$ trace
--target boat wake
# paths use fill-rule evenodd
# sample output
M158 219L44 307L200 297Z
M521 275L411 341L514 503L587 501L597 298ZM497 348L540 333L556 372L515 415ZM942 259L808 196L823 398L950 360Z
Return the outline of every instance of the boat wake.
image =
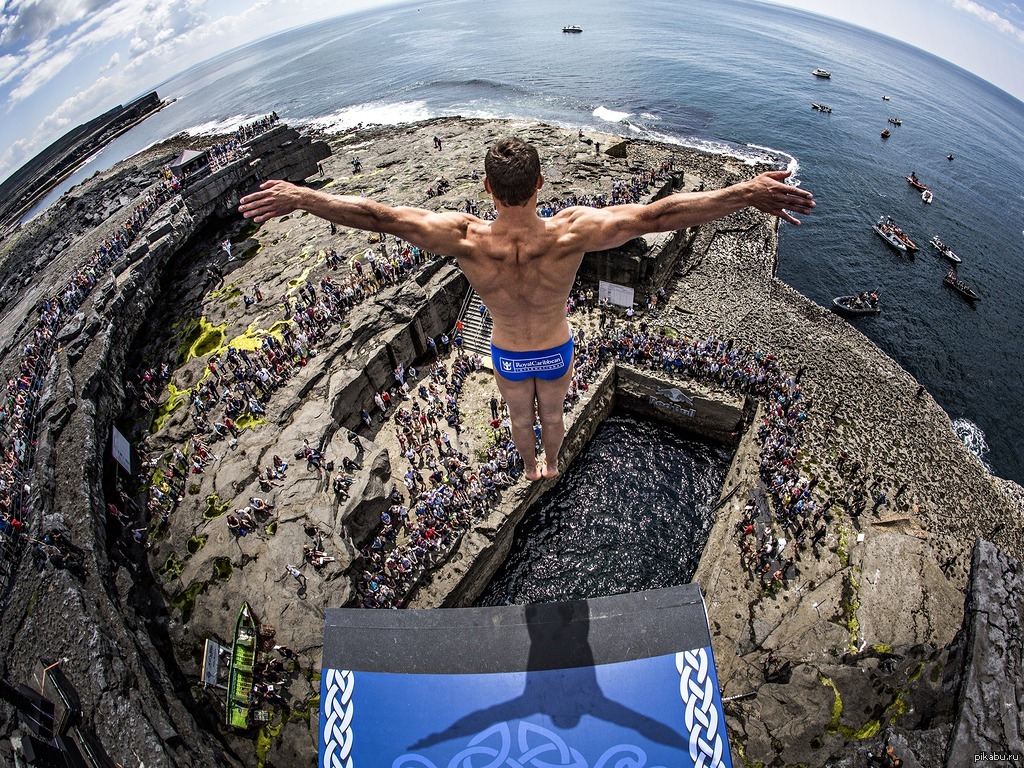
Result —
M990 449L986 441L984 433L979 426L965 418L961 417L952 421L952 426L955 433L969 451L988 472L992 473L992 468L983 458L989 453Z

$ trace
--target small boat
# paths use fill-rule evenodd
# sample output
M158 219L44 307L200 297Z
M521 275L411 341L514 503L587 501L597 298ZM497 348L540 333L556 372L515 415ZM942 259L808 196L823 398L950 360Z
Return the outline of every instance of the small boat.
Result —
M954 157L952 154L948 154L947 156L947 160L950 161L951 161L955 158Z
M919 191L923 192L930 189L929 187L920 181L915 172L911 172L911 174L903 178L913 187Z
M562 33L582 33L583 29L579 26L575 25L567 25L562 28Z
M258 640L258 625L247 602L243 602L237 618L231 653L225 715L226 725L235 728L244 729L250 727L250 696L254 679L254 666Z
M955 266L947 274L943 280L944 284L952 288L969 301L976 301L980 299L980 295L964 282L958 278Z
M888 139L891 135L890 131L888 129L884 129L881 133L881 137L884 139Z
M878 292L869 292L865 291L855 295L834 297L832 306L841 313L852 316L858 316L876 314L880 312Z
M890 217L884 216L880 216L877 222L873 227L874 231L887 242L890 246L899 251L905 253L907 252L907 246L897 234L898 230Z
M926 204L932 204L934 196L930 189L925 189L921 194L922 201Z
M891 99L890 98L888 95L883 95L882 98L883 101L887 101Z
M888 118L888 122L896 126L901 126L902 124L902 120L897 118Z
M936 235L931 239L930 244L938 250L942 256L957 264L962 263L962 259Z
M831 72L825 70L820 68L818 68L814 70L813 69L812 74L817 77L826 79L831 78Z
M812 103L812 108L821 112L826 113L832 113L832 108L826 105L818 103Z

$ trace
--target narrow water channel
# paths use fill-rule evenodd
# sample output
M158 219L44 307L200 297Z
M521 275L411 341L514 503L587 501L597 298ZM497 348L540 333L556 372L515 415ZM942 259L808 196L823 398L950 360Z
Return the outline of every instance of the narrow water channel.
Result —
M712 516L734 449L700 442L657 422L615 413L600 426L593 439L559 483L530 508L516 532L510 554L480 598L477 605L524 604L588 598L678 585L691 581L713 523Z

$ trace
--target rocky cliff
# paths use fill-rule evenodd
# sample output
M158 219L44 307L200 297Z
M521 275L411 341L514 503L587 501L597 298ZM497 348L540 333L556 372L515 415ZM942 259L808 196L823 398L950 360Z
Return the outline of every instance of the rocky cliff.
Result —
M117 273L104 276L62 335L62 346L46 378L33 480L34 533L61 527L84 551L90 572L83 578L21 558L0 629L4 678L30 681L42 655L56 659L80 692L87 720L116 760L162 766L309 764L315 754L320 632L324 607L348 602L361 565L358 549L375 530L396 475L397 442L389 426L366 429L355 448L346 435L398 365L423 361L429 338L452 326L467 286L456 267L441 257L363 301L322 339L303 367L269 401L265 420L245 426L235 442L217 442L212 468L189 477L181 500L146 549L117 546L105 504L117 495L107 440L115 421L157 458L185 442L192 428L175 395L195 387L216 351L257 344L287 321L280 299L333 273L326 256L334 248L346 264L380 244L300 213L255 229L229 215L238 197L264 177L312 175L325 147L284 132L251 149L262 163L230 165L160 210ZM992 534L1005 577L1024 550L1020 488L992 478L966 453L937 403L912 399L917 383L858 332L775 279L777 228L760 214L743 213L709 226L587 259L584 272L668 289L658 324L683 335L733 337L772 353L790 370L805 367L805 392L812 403L801 455L803 471L819 475L822 492L842 495L839 451L855 455L890 492L905 481L910 490L890 515L871 520L838 519L818 560L801 564L801 579L770 594L749 579L735 548L734 528L747 497L760 484L752 403L694 389L667 400L716 410L705 431L739 442L716 524L696 578L706 594L720 676L727 697L735 756L750 765L855 765L887 739L920 765L953 765L963 749L1014 737L1010 724L980 701L1000 656L1014 651L1012 618L996 619L975 594L1001 595L997 569L969 582L970 547L981 534ZM452 119L331 136L333 155L313 183L327 189L446 211L487 202L479 178L485 145L512 125ZM40 300L54 291L109 232L172 152L160 148L73 191L31 227L5 242L4 369L11 371ZM288 683L289 705L257 732L230 734L221 726L220 695L198 688L200 644L208 637L228 642L239 602L245 599L300 657ZM728 158L600 136L609 153L596 155L570 131L518 123L513 130L539 145L553 195L598 194L639 168L675 167L671 190L721 186L756 171ZM507 551L515 524L545 484L513 486L409 597L417 608L461 605L471 600ZM575 454L618 398L639 405L662 385L648 373L610 367L574 413L565 451ZM276 453L293 463L273 493L274 521L242 539L228 533L224 513L257 492L256 473ZM458 446L474 456L487 445L486 401L493 389L485 373L474 373L463 390L467 420ZM357 458L362 466L347 500L335 495L319 472L293 459L306 440L328 459ZM124 389L125 376L163 361L174 364L173 378L155 413L141 410ZM301 558L309 523L319 526L333 561L297 586L283 567ZM980 640L984 620L1008 638L1003 650ZM428 196L441 174L451 182L451 193ZM259 286L266 299L250 306L239 300ZM445 151L433 154L431 136L442 135ZM222 271L222 286L207 277L210 266ZM785 666L765 669L768 650ZM219 245L227 237L235 244L230 259ZM997 601L1012 610L1015 591ZM16 727L5 707L4 733Z

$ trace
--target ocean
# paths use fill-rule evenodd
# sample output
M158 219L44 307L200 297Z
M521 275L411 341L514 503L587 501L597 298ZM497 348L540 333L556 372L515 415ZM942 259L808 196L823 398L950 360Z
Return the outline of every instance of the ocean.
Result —
M660 0L626 5L608 0L503 3L490 0L445 0L365 12L290 31L224 54L153 87L175 102L108 146L42 204L95 171L182 130L198 135L226 130L274 110L290 123L330 129L365 123L394 123L440 116L519 118L674 142L749 158L777 156L794 168L799 183L814 192L819 208L800 228L782 226L778 277L821 305L829 305L833 296L874 288L882 294L882 314L856 321L857 327L921 381L943 406L973 454L997 474L1024 484L1024 451L1018 426L1024 405L1024 294L1024 104L980 79L934 56L880 35L792 9L741 0L686 2ZM973 308L941 282L948 266L927 243L936 234L964 258L959 275L983 296ZM915 260L894 254L870 228L881 214L892 215L923 248ZM913 171L934 190L935 202L927 207L902 178ZM827 81L810 75L817 66L833 72ZM583 34L562 34L565 24L581 25ZM812 101L832 106L831 115L814 111ZM884 142L879 133L888 126L893 136Z

